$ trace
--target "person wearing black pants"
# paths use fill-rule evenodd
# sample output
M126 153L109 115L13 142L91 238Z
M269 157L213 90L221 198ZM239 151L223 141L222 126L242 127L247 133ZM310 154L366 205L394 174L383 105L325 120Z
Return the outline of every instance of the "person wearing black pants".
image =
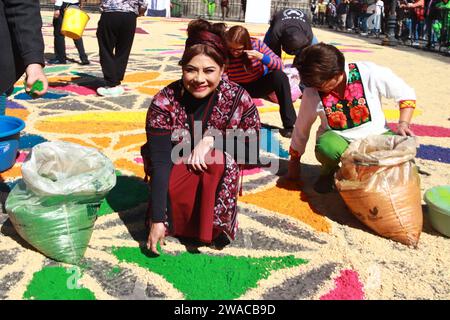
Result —
M240 84L253 98L266 98L271 92L275 92L280 108L280 114L283 126L283 128L289 129L293 128L297 117L293 105L291 96L289 80L286 74L281 70L273 70L261 78L253 82L246 84Z
M53 20L54 36L54 40L55 58L48 61L48 63L53 64L66 64L67 57L66 56L65 38L61 31L64 16L64 12L66 8L73 5L76 6L80 6L79 0L56 0L55 3L55 8ZM77 49L81 61L80 64L83 65L87 65L90 63L86 54L84 47L82 38L73 41Z
M290 139L296 119L296 115L291 96L289 79L283 70L283 63L280 57L273 52L264 42L256 38L252 38L246 28L242 26L234 26L226 31L225 36L229 57L226 73L230 80L237 83L246 89L252 98L264 98L274 90L277 97L280 108L280 114L283 126L279 133L283 136Z
M137 16L143 15L147 9L145 0L132 1L120 0L109 1L103 0L101 6L102 13L98 24L97 35L99 50L100 62L105 82L105 87L101 87L97 89L97 93L102 96L117 96L123 94L124 90L120 83L124 77L135 34Z

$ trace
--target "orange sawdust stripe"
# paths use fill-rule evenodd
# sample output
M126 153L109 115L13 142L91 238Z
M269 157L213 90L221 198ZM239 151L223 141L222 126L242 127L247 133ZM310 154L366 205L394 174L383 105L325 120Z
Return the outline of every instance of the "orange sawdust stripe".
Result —
M96 146L85 141L80 139L68 137L64 137L66 138L61 138L62 141L70 142L78 144L83 146L97 149L97 147Z
M157 94L160 90L161 89L156 88L140 87L139 86L138 90L140 93L149 95L153 96Z
M95 144L102 148L108 148L111 143L111 138L107 137L94 137L90 138Z
M172 79L173 80L156 80L147 82L142 85L146 86L161 87L164 87L170 84L175 81L177 81Z
M119 159L114 162L115 168L121 170L126 170L132 172L137 176L143 178L145 175L143 165L139 165L129 160L125 159Z
M29 111L22 109L6 109L5 113L6 115L16 117L21 119L25 121L26 121L28 116L30 113Z
M239 198L239 201L257 206L271 211L276 212L293 217L309 225L318 231L330 233L331 229L331 225L326 220L320 213L314 210L308 202L306 195L301 191L299 186L292 182L279 182L276 186L267 190L253 194L245 195Z
M0 180L3 181L7 180L8 179L13 179L18 178L22 176L21 167L21 165L16 164L11 168L1 173L0 174Z
M137 135L132 135L120 136L119 141L114 147L114 151L128 146L137 144L142 145L146 142L146 134L135 134Z
M133 147L127 150L129 152L140 152L141 150L141 145L139 145L134 147Z
M83 121L63 122L59 123L54 121L40 121L35 124L35 128L40 131L46 132L50 132L72 134L92 133L94 134L111 133L134 130L143 128L143 123L127 123L116 121L107 122Z
M152 80L157 78L161 74L158 72L136 72L138 73L134 73L128 74L126 75L123 81L126 82L142 82Z

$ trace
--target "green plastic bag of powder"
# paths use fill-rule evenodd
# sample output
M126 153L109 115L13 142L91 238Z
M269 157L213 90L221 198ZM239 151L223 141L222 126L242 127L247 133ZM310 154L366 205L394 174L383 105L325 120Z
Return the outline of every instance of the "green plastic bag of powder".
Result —
M11 221L20 236L45 255L55 260L76 265L83 256L89 243L101 201L116 184L116 177L114 167L111 161L97 150L66 142L45 142L34 147L22 167L23 179L19 181L8 196L5 206Z

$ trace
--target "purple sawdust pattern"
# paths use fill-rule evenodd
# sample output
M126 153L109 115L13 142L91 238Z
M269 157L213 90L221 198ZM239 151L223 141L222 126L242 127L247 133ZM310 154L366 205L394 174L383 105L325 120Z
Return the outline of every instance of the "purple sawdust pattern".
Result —
M7 100L6 104L6 108L13 109L26 109L25 107L16 102Z
M450 163L450 149L436 146L428 145L421 145L418 150L417 153L417 157L425 160L429 160L446 163Z

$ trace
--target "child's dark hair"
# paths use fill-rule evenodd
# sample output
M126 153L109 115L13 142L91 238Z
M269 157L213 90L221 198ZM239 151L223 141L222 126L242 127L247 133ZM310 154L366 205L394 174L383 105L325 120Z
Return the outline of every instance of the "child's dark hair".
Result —
M224 34L227 26L223 23L215 23L213 24L203 19L197 19L192 21L188 24L187 33L188 37L185 44L185 50L181 59L179 65L184 66L192 60L192 58L200 54L205 54L214 60L218 65L222 66L227 63L227 52L224 40Z
M303 50L300 56L296 57L293 65L298 69L303 84L308 87L320 87L325 81L329 80L345 71L345 59L343 53L334 46L322 42L308 47Z

